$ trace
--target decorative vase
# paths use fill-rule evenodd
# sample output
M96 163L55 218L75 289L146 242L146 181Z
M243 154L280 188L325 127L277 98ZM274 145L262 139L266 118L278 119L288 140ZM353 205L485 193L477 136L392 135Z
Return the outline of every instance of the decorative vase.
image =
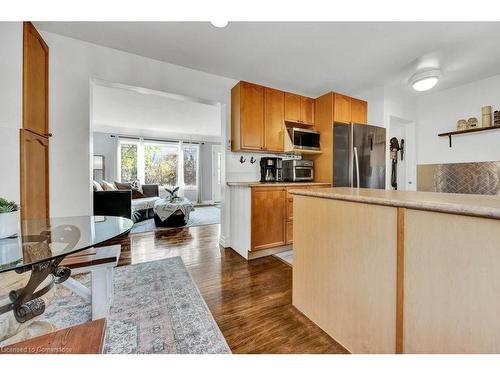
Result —
M482 116L482 127L490 127L492 124L492 107L490 106L485 106L481 108Z
M457 121L457 129L458 131L462 131L467 129L467 121L463 119Z
M0 239L16 236L19 232L19 211L13 211L15 212L0 213Z

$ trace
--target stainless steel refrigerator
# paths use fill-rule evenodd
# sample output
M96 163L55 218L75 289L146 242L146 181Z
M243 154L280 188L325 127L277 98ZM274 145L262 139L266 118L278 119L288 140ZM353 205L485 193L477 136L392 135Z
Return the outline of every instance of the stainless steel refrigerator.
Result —
M334 123L333 128L333 186L338 187L355 187L366 188L385 189L386 163L386 129L381 127L359 124Z

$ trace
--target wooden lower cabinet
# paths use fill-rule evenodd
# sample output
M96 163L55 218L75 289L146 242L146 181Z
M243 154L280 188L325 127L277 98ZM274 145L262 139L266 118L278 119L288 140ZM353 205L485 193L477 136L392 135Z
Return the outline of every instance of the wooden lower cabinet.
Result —
M289 191L295 189L304 189L329 187L329 184L319 185L285 186L279 187L252 187L251 198L251 250L254 251L293 244L293 196Z
M286 239L286 243L288 244L292 244L293 242L293 220L288 220L287 222Z
M258 187L252 188L251 205L251 246L252 250L258 250L286 245L286 202L287 192L285 187Z

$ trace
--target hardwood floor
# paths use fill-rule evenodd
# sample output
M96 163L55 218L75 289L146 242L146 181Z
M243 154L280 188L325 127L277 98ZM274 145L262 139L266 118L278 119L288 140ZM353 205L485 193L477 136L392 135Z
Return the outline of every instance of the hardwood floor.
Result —
M189 272L199 289L228 343L233 353L345 353L347 351L291 305L292 293L292 268L271 256L248 261L231 249L224 249L219 246L220 224L195 227L159 230L155 232L132 234L110 243L118 243L123 246L119 265L133 264L177 256L181 256Z

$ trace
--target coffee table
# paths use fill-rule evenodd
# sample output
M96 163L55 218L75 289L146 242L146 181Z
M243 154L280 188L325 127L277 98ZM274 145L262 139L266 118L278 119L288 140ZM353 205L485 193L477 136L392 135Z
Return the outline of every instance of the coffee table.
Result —
M176 227L186 225L189 219L191 211L194 210L193 204L188 199L182 198L177 198L173 200L165 199L157 200L154 205L154 218L156 226L169 227Z

